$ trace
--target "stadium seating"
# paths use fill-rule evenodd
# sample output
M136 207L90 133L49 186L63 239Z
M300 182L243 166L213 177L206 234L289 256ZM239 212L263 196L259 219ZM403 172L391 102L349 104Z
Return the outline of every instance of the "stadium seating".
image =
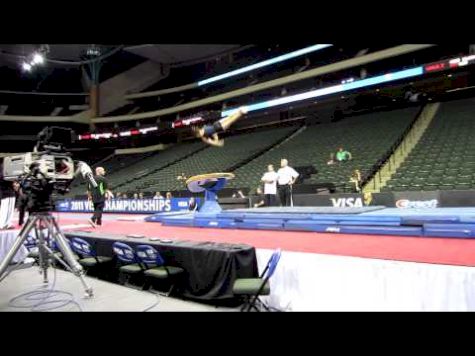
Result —
M230 182L230 187L249 187L255 189L260 183L260 179L265 171L268 164L273 164L278 170L281 158L287 158L290 165L294 167L312 165L319 171L304 183L332 183L340 187L340 190L347 191L352 187L349 179L354 169L360 169L363 177L372 171L374 167L400 137L415 118L419 109L416 107L398 110L361 115L340 122L306 127L304 131L274 149L269 151L235 171L236 179ZM352 153L354 159L348 162L326 165L331 152L336 152L340 146Z
M443 103L430 125L414 149L382 190L385 191L458 190L474 189L475 185L475 151L471 145L475 131L475 121L472 116L475 108L475 99L465 99Z

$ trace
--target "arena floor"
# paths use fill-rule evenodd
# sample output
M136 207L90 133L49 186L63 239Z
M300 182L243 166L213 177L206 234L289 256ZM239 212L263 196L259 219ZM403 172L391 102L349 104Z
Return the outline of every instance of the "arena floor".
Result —
M249 230L164 226L158 222L144 222L145 215L104 214L103 225L94 230L102 233L121 234L131 234L181 240L244 243L256 247L259 270L263 270L272 250L280 247L283 251L281 261L272 281L272 295L264 299L272 307L286 311L475 311L475 239L417 237L288 231ZM1 310L13 310L4 303L26 289L21 277L31 285L39 276L29 272L19 271L12 284L0 294ZM66 230L94 231L87 223L90 214L65 213L55 213L60 225ZM178 300L160 304L157 310L200 311L225 310ZM115 309L114 305L90 305L88 310L139 310L147 307L151 297L145 293L137 302L131 297L131 305ZM123 286L101 286L105 294ZM77 281L66 282L67 288L81 288ZM467 211L466 218L470 219L474 214ZM380 210L368 214L381 214ZM129 293L125 290L120 293Z

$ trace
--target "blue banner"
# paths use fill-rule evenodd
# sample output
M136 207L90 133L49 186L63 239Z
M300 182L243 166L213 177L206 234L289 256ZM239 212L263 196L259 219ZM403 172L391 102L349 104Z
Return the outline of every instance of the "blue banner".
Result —
M115 199L107 200L105 204L104 212L117 213L157 213L162 212L189 211L189 206L190 198L173 198L171 199ZM93 210L92 202L85 200L58 200L56 203L56 211L61 212L92 212ZM194 198L199 206L201 202L201 198Z

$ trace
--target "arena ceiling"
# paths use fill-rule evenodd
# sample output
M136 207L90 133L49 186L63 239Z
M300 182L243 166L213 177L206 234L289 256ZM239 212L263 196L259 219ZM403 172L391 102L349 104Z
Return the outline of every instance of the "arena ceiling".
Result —
M183 65L202 60L206 60L211 57L241 50L245 48L249 48L249 45L245 46L237 44L140 44L136 45L125 45L123 50L140 57L162 63L173 65ZM0 66L17 66L20 59L34 52L38 45L32 44L0 44ZM50 44L49 49L48 58L56 60L69 61L79 61L85 52L91 45L89 44ZM100 45L102 51L104 54L120 45Z
M208 59L211 57L241 50L250 47L233 44L225 45L219 44L148 44L144 45L131 46L126 48L127 51L154 61L174 65L184 65Z

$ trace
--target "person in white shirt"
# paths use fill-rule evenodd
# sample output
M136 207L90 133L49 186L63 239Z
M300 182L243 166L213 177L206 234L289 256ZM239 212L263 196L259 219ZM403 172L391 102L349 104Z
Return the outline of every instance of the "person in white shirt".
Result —
M277 181L278 185L278 189L280 201L280 206L289 206L293 205L292 202L292 186L295 182L299 174L299 173L289 166L287 159L281 159L281 167L277 173L278 177Z
M153 199L163 199L163 197L160 192L156 192L154 196L153 195Z
M278 174L276 173L272 164L268 165L268 171L262 176L261 180L264 184L265 206L275 206L276 204L277 184Z

